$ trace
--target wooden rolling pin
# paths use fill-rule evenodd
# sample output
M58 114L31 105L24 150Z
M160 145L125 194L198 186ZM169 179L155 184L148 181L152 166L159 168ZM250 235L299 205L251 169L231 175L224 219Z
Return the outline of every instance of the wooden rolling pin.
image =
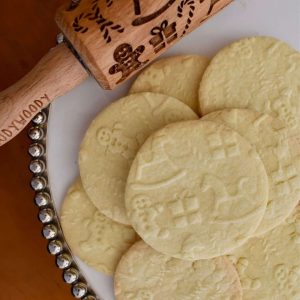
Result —
M231 0L91 0L73 0L72 4L59 9L56 15L56 21L63 33L67 42L60 44L48 52L28 74L15 84L0 93L0 147L20 132L38 111L49 104L54 99L66 93L82 82L91 74L104 89L112 89L133 75L183 37L232 1Z

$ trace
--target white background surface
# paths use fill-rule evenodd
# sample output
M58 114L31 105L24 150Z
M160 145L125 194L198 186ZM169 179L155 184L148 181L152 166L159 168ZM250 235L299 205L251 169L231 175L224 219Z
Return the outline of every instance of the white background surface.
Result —
M162 56L191 53L204 55L211 57L220 49L231 42L240 38L257 35L269 35L284 40L299 51L300 47L300 0L235 0L233 3L179 42ZM78 175L77 157L80 143L89 124L99 111L109 103L125 95L132 81L126 83L113 91L103 91L91 77L81 85L66 95L55 101L51 107L47 140L48 171L52 195L56 206L59 211L64 196L69 186ZM97 294L105 300L113 300L112 279L91 269L77 259L79 265L88 282Z

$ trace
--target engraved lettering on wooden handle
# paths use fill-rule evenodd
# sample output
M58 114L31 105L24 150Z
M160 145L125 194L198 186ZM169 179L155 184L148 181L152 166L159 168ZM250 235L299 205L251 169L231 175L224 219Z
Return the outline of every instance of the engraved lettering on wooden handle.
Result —
M26 126L36 113L49 104L53 100L69 91L79 84L88 77L87 73L71 52L66 45L62 44L49 51L39 62L32 71L15 84L4 91L0 92L0 146L7 142L15 136Z
M81 0L79 4L71 9L63 8L58 11L56 18L57 23L84 61L102 87L110 89L123 82L175 43L182 37L197 27L211 16L230 3L233 0L159 0L155 1L145 0L121 0L115 1Z

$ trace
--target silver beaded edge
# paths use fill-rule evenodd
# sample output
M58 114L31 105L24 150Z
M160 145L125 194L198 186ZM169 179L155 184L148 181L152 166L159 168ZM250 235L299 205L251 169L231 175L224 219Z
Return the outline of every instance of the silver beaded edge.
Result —
M29 137L32 141L28 151L31 157L31 161L29 165L29 169L33 175L30 184L35 193L34 201L39 209L38 218L43 225L42 234L49 242L47 248L49 253L55 256L56 265L63 271L63 280L67 283L71 285L71 294L77 299L89 300L104 299L97 298L95 294L89 286L80 271L65 240L59 220L51 195L50 187L48 181L46 151L47 120L49 115L49 106L36 115L32 121L32 127L30 128L28 133Z

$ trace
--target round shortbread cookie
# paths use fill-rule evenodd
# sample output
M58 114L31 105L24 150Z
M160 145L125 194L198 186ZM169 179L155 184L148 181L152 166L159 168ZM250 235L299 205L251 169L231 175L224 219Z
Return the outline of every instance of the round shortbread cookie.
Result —
M181 122L169 125L153 134L142 146L133 162L128 177L125 195L125 203L130 221L137 232L148 244L158 251L170 256L189 260L206 259L223 255L246 242L249 237L253 235L261 220L265 211L268 197L268 180L264 166L257 153L251 146L247 140L228 127L211 121L198 121Z
M182 300L198 300L202 299L211 300L235 300L242 299L242 291L239 278L235 268L227 257L220 257L208 260L200 260L192 262L171 258L154 250L142 241L139 241L131 247L121 260L117 267L114 280L115 284L115 295L117 300L145 300L159 300L163 299Z
M290 127L296 127L300 125L300 104L299 97L300 75L300 53L293 49L288 44L271 37L254 37L242 39L226 47L222 50L212 59L203 76L200 86L199 94L200 110L203 115L213 111L225 108L248 108L267 113L279 118L286 122Z
M156 92L172 96L183 102L189 106L198 114L198 88L203 74L209 62L209 59L198 55L183 55L181 56L175 56L161 59L155 62L143 71L139 75L133 84L130 90L130 93L143 92Z
M284 221L291 213L297 204L300 198L300 159L295 148L300 146L292 142L293 138L288 138L288 131L284 122L269 115L246 109L226 109L210 113L204 116L203 119L225 124L247 139L256 150L263 162L269 179L269 197L267 207L263 218L254 235L262 234L272 229ZM300 139L300 132L298 136Z
M131 163L137 151L149 135L169 123L185 120L198 119L197 115L186 105L174 98L162 94L150 93L138 93L120 99L110 105L99 114L91 124L86 133L80 149L79 158L79 165L82 182L85 190L96 207L105 215L118 222L125 224L130 224L125 209L124 196L126 181Z
M127 249L139 239L132 227L120 224L108 218L99 212L89 199L84 190L80 181L78 179L70 188L64 200L61 210L61 223L65 238L73 253L81 259L88 265L97 270L109 275L113 274L118 263L121 257Z
M251 300L255 299L260 300L270 299L279 300L299 300L300 298L300 240L300 206L297 206L292 214L287 218L285 222L263 236L259 238L253 238L240 248L236 249L230 257L236 265L241 281L243 292L243 300Z

